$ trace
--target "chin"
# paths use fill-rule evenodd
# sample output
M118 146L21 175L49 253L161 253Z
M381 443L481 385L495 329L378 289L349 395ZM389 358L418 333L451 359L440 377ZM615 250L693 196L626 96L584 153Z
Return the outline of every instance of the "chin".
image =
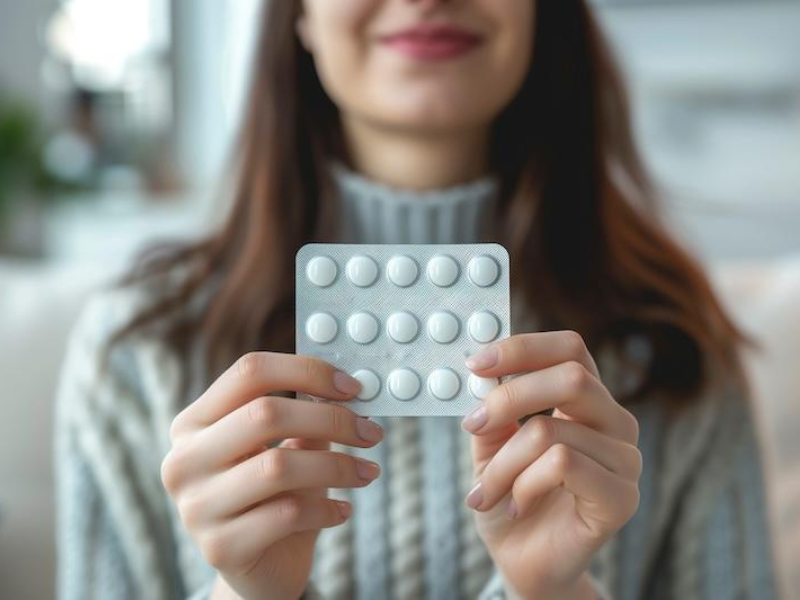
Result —
M475 122L465 119L461 119L451 115L447 117L439 117L407 115L399 118L395 114L392 119L387 119L383 122L391 123L392 127L399 130L431 134L431 133L462 130L466 128L474 126Z
M480 110L476 106L463 102L468 96L459 96L458 98L438 97L435 102L407 103L402 105L388 106L384 114L391 117L392 122L410 127L423 128L431 130L456 129L474 126L491 120L491 116Z

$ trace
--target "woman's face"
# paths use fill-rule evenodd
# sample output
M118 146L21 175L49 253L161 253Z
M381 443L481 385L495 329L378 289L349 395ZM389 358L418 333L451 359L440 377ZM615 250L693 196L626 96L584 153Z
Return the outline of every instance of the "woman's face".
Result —
M301 41L312 54L322 84L331 98L347 118L359 118L379 127L412 129L426 132L488 125L511 101L521 86L531 61L535 0L303 0L303 13L296 25ZM447 26L455 31L409 31L421 26Z

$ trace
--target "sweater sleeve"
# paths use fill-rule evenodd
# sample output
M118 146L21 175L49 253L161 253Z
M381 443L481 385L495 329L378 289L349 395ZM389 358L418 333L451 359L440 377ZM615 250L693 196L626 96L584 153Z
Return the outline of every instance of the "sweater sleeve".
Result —
M152 462L146 428L138 429L139 443L132 443L128 428L141 426L131 415L141 408L141 398L112 370L101 386L96 386L99 349L118 319L108 318L109 304L104 294L98 294L87 302L71 332L60 371L55 400L55 463L57 570L57 597L61 600L121 600L147 598L181 599L190 595L177 564L172 536L164 503L158 497L153 474L143 482L142 470ZM112 307L122 314L123 304Z
M669 599L772 600L778 596L760 447L748 402L742 397L723 398L719 414L719 425L705 454L691 476L672 525L666 545L667 556L648 587L650 591L658 590Z
M494 567L491 576L479 595L478 600L507 600L508 596L505 591L504 581L501 572ZM611 595L602 583L591 574L589 574L596 596L596 600L612 600Z
M665 525L663 538L649 538L650 520L633 522L625 529L622 544L614 544L608 557L614 562L613 588L603 579L593 579L596 594L602 599L637 600L641 598L664 600L775 600L778 596L760 447L748 401L740 391L734 390L724 397L713 398L712 419L714 423L698 455L692 459L687 476L680 485L676 503ZM685 462L687 431L692 430L692 417L682 417L683 434L672 435L657 454ZM480 600L504 600L506 596L501 574L495 571L480 595ZM673 462L649 464L656 489L662 489L677 470ZM655 551L652 560L637 564L646 554L635 540L642 537ZM646 564L650 566L644 574L639 569ZM657 500L644 498L655 505Z
M59 444L58 481L58 554L59 562L57 586L59 600L126 599L134 600L137 596L131 573L106 507L103 502L87 463L76 449L74 438L62 436Z
M174 532L169 505L158 471L159 458L146 394L143 390L133 354L126 351L112 354L107 372L98 373L100 351L109 336L129 314L134 300L123 294L106 292L97 294L87 302L71 332L61 367L55 401L55 478L57 502L57 596L59 600L137 600L144 597L159 600L208 600L214 588L216 573L209 565L191 560L191 567L199 572L183 573L178 555L180 543ZM310 581L301 599L316 600L322 598Z
M209 600L212 592L215 585L215 581L216 580L212 579L191 595L187 600Z
M213 579L189 597L188 600L209 600L215 584L215 580ZM323 600L323 596L318 591L316 587L310 582L298 600Z

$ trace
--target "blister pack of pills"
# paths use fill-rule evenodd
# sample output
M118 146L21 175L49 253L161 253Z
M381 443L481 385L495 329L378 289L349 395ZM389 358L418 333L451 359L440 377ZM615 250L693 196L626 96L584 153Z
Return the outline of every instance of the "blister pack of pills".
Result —
M364 387L358 397L344 404L358 414L368 416L464 416L500 381L476 377L464 364L465 359L493 342L510 335L509 257L505 248L498 244L416 245L307 244L296 255L296 354L318 357L357 378Z

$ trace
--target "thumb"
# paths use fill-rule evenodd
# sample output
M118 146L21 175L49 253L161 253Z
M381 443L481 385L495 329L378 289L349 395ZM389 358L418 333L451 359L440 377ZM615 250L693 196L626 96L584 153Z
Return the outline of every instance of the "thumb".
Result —
M507 425L483 434L476 434L468 433L466 434L472 436L471 447L475 477L480 476L488 463L515 433L520 429L520 425L515 421Z

